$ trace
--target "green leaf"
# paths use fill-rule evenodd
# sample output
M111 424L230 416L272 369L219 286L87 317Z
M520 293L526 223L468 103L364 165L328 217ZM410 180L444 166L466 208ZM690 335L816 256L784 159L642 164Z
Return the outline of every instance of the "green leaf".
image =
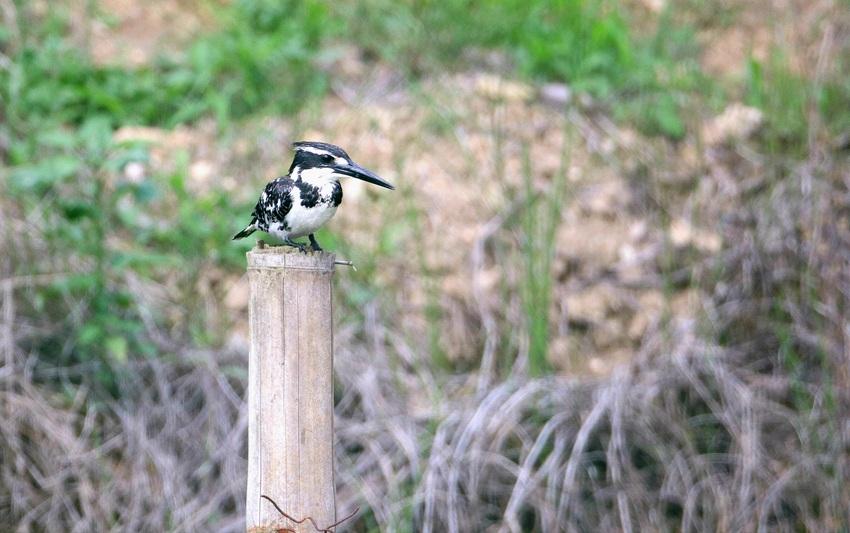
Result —
M106 168L114 172L118 172L124 169L126 165L132 162L136 162L147 163L150 159L149 150L145 142L131 141L121 143L121 149L116 151L109 159L106 163Z
M73 131L63 128L54 128L42 131L37 134L37 143L42 146L46 147L57 148L68 150L73 149L77 142L77 137L75 136Z
M76 274L63 277L50 284L56 289L62 291L85 291L90 290L97 285L97 278L91 274Z
M66 156L55 156L41 161L32 165L21 166L14 169L10 174L10 187L13 191L26 192L47 187L75 175L81 166L80 160Z
M104 332L103 331L99 324L93 323L88 323L83 325L78 332L77 339L81 345L91 345L99 341L102 337Z
M72 201L63 202L61 205L62 212L66 219L70 221L76 221L83 218L94 218L98 215L98 211L90 202Z
M668 95L664 95L659 99L654 115L655 122L661 133L674 139L681 139L685 133L685 127L681 119L675 102L672 97Z
M113 361L124 365L128 360L128 343L126 338L117 336L111 336L105 340L105 346L110 357Z
M87 150L92 157L98 159L102 158L111 144L112 134L112 129L110 119L102 115L97 115L87 120L82 126L79 131L81 137Z

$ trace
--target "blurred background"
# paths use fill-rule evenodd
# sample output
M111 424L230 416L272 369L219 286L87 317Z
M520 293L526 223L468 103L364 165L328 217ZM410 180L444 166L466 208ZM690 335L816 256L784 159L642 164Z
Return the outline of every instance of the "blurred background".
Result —
M393 193L345 181L345 203L318 241L358 266L338 270L335 281L337 513L362 510L340 529L355 531L848 531L850 518L850 4L845 0L415 0L313 1L243 0L0 0L0 468L0 529L7 531L244 531L248 293L244 254L254 242L229 240L243 226L263 185L288 169L292 140L331 141L398 186Z

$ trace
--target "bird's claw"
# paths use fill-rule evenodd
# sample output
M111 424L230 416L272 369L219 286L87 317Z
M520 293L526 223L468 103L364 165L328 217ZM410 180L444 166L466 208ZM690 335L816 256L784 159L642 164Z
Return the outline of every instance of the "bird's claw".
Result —
M299 251L303 253L307 253L308 252L307 245L294 241L290 239L285 239L284 244L298 249Z

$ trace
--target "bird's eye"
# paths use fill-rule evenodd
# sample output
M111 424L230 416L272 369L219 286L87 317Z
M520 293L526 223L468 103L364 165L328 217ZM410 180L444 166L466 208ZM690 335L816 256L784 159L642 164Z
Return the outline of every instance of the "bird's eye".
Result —
M327 163L331 163L334 161L334 157L328 154L325 154L321 156L323 162Z

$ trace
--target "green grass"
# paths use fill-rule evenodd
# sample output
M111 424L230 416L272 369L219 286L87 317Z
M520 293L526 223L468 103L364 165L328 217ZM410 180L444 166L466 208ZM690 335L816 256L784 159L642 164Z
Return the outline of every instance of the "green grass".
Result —
M850 76L846 76L845 64L849 61L843 59L833 72L828 72L819 80L810 80L792 71L785 56L778 50L774 50L768 60L763 62L751 58L747 64L745 84L745 98L747 103L761 109L765 114L767 122L763 139L766 149L772 153L801 157L805 155L808 149L809 134L835 136L850 131ZM823 131L812 131L814 118L820 124Z
M230 222L248 207L235 205L223 191L215 190L200 194L186 190L187 166L181 165L171 175L152 175L138 182L125 179L121 173L128 163L147 161L147 149L138 145L113 143L110 119L96 115L82 123L78 129L58 128L39 132L32 141L35 157L14 167L1 188L3 196L16 204L24 216L33 222L47 254L39 265L20 260L18 274L59 273L55 282L33 290L33 310L57 328L38 338L42 362L64 366L84 363L93 366L93 375L108 392L117 395L116 378L130 358L155 356L160 353L145 332L139 310L145 307L126 283L128 276L158 282L168 279L176 280L183 312L184 336L192 336L194 343L204 345L205 329L202 317L203 302L196 297L198 276L207 267L241 269L243 246L222 247L232 230Z
M70 44L66 19L60 11L0 33L0 47L10 58L10 66L0 70L0 97L5 105L3 114L14 138L25 137L44 123L78 124L94 114L107 115L114 125L141 124L170 127L212 115L223 125L256 113L292 113L326 90L328 77L316 64L332 54L335 42L355 43L366 55L388 61L414 77L460 67L469 62L468 50L498 50L513 63L518 73L537 80L566 82L576 91L589 93L611 106L617 118L634 124L647 133L681 140L689 128L682 111L700 105L700 99L721 100L720 89L700 71L693 31L674 20L672 7L659 16L655 31L648 36L634 36L627 13L616 2L583 0L476 2L469 0L449 0L445 2L372 0L336 3L256 0L240 0L220 11L216 27L196 38L183 53L160 58L145 67L95 66L85 52ZM847 131L850 114L844 112L850 95L847 77L825 80L818 88L788 70L778 55L766 65L751 60L745 85L747 101L765 110L769 118L773 142L780 146L800 145L812 106L828 120L831 132ZM27 148L14 144L11 155Z
M188 56L192 74L198 78L194 82L205 90L204 99L221 121L231 117L240 117L263 110L275 113L290 113L300 108L310 97L323 93L325 86L325 75L313 65L327 39L336 32L336 24L329 14L325 3L317 1L239 0L222 14L220 30L203 37L191 47Z
M28 134L44 121L78 125L88 117L95 115L107 116L113 125L136 124L170 127L210 115L215 116L223 123L260 111L288 113L300 108L308 97L323 93L325 77L312 63L333 27L321 2L277 2L244 0L235 3L221 14L220 26L208 34L200 36L182 55L159 58L149 65L136 68L95 65L87 53L71 44L65 17L58 11L33 24L20 24L20 42L3 42L11 51L11 66L0 70L0 97L5 104L7 121L16 132Z
M668 19L662 18L655 39L638 39L631 34L629 22L615 3L580 0L477 2L469 0L449 0L445 2L391 2L384 0L331 4L315 1L240 0L220 11L217 26L191 43L183 53L161 57L149 65L136 68L94 65L85 52L70 44L66 19L60 11L19 26L18 32L0 32L0 46L10 51L11 68L0 70L0 97L6 105L6 118L15 133L25 133L44 120L76 125L93 114L107 115L114 124L143 124L168 127L213 115L222 125L258 112L291 113L327 89L326 75L316 63L333 52L333 42L350 42L359 46L367 56L383 58L413 76L439 72L463 63L466 50L498 50L510 57L520 73L534 79L561 81L623 109L620 115L636 122L646 131L679 138L685 133L680 115L685 95L704 85L690 63L695 55L692 36L687 29L672 28ZM15 43L10 40L14 33L22 34Z
M552 297L553 276L551 271L555 253L556 233L561 221L561 213L566 202L567 190L567 174L569 167L569 156L566 152L570 143L571 135L566 135L560 167L547 191L539 193L533 189L534 171L527 147L524 156L524 206L520 215L522 270L520 291L523 299L528 339L528 373L535 377L552 371L548 360L548 349L551 336L549 314Z
M467 0L393 2L389 0L367 0L362 2L338 4L334 9L338 19L348 22L344 37L360 46L368 56L379 57L398 66L411 75L438 72L463 64L465 51L499 50L516 66L518 73L532 79L567 83L576 91L590 94L617 109L618 116L634 122L646 132L678 139L685 135L685 125L680 115L690 93L699 94L711 88L696 66L697 50L691 29L675 27L670 17L662 17L654 36L648 39L634 36L628 19L618 2L578 0L549 0L486 2Z

